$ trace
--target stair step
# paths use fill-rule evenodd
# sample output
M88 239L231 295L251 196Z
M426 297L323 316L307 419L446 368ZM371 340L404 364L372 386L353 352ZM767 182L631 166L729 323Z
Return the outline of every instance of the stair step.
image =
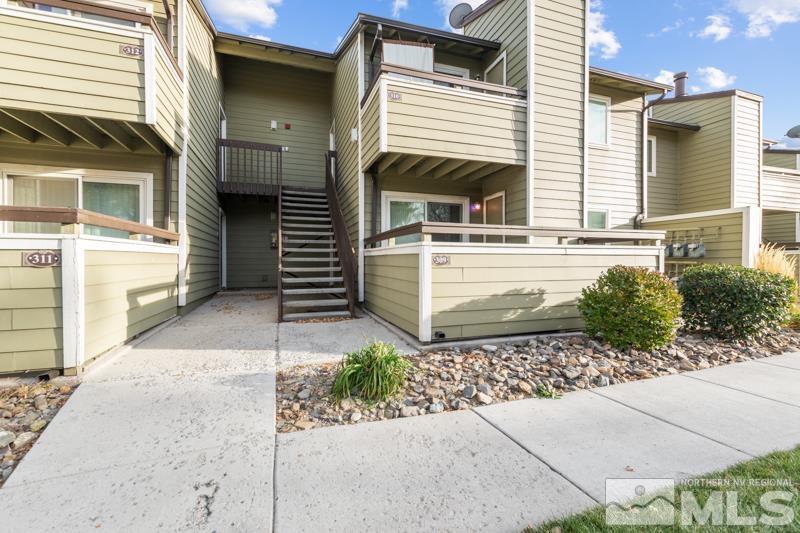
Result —
M330 212L326 209L325 211L313 211L298 209L291 208L289 209L283 209L282 214L283 212L284 216L288 214L295 215L312 215L316 217L329 216Z
M285 223L281 226L284 228L294 228L317 229L331 229L333 225L329 224L312 224L290 223Z
M324 191L320 191L298 190L288 189L284 188L281 192L285 195L290 195L312 197L327 197L327 193Z
M315 253L335 253L337 249L333 248L283 248L283 252L290 253L298 253L302 252Z
M334 234L332 231L328 232L320 232L298 231L287 231L283 230L283 235L287 235L310 236L333 236Z
M299 197L288 195L285 192L282 198L282 203L293 202L302 203L306 205L327 205L328 201L327 198L303 197Z
M302 277L296 278L286 277L282 278L282 283L287 284L315 283L339 283L343 282L343 277L339 276L337 277ZM288 271L285 268L284 271Z
M283 262L313 262L334 263L339 263L338 257L329 258L325 257L320 258L318 257L282 257L281 260Z
M283 302L284 307L329 307L346 306L348 303L346 299L340 298L333 299L311 300L291 300Z
M349 311L323 311L319 312L297 313L284 314L283 317L285 321L290 321L321 318L327 318L350 317Z
M345 294L345 288L341 287L331 287L329 288L303 288L283 289L282 292L285 296L300 295L336 294Z
M326 221L330 221L330 217L307 217L291 215L292 216L282 216L283 220L306 221L317 221L321 222ZM327 225L330 226L330 224Z
M331 245L336 243L334 240L308 240L288 239L284 239L284 244L327 244Z
M328 206L327 203L323 204L302 203L291 201L282 201L282 207L287 208L293 208L295 207L311 209L316 209L320 210L321 209L328 210Z
M283 272L292 273L313 273L336 272L340 272L342 267L286 267L282 268Z

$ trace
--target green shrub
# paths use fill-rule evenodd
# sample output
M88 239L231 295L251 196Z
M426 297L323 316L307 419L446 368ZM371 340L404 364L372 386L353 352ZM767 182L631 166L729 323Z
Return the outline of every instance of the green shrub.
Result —
M340 401L355 395L369 401L383 401L399 393L402 389L405 383L407 373L412 364L398 353L394 345L376 341L364 347L358 351L349 353L345 355L337 373L332 389L333 394L336 400Z
M602 275L595 284L583 290L578 306L585 322L586 331L589 335L601 337L616 348L650 350L659 348L673 341L680 324L681 298L672 282L657 272L644 268L615 266Z
M796 281L781 274L766 272L741 266L704 264L687 268L677 285L684 300L683 317L688 327L724 338L743 339L759 335L770 329L778 328L789 318L796 289Z

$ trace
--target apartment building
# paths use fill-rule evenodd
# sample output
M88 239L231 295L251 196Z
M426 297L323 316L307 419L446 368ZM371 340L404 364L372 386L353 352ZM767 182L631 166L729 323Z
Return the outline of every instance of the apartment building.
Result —
M3 70L0 74L0 224L0 373L53 369L76 372L111 348L176 315L187 312L221 289L275 289L282 320L351 316L359 305L425 342L581 328L575 297L608 267L621 263L677 272L692 260L751 263L764 227L782 227L800 206L775 187L793 187L798 175L761 155L761 98L744 91L688 96L666 85L590 66L586 42L588 8L585 0L491 0L460 18L463 33L453 33L359 13L333 54L218 32L199 0L0 2Z

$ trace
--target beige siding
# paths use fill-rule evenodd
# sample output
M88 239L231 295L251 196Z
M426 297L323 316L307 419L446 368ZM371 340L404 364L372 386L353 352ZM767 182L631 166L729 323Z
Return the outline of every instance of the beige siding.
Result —
M373 255L367 254L365 258L365 304L368 309L389 322L416 336L419 332L419 256L415 253L398 255Z
M149 0L153 7L153 16L158 26L160 31L165 38L167 37L167 16L163 0ZM178 35L178 29L177 0L170 0L169 3L172 9L173 17L173 35L172 52L177 57Z
M775 242L797 242L797 236L796 232L797 228L797 213L764 213L762 220L762 239L766 241Z
M177 308L177 254L136 252L86 251L85 256L85 361L89 360L174 316Z
M61 290L61 268L35 268L22 266L22 250L0 250L0 373L9 373L41 369L59 368L63 366Z
M731 144L732 140L732 97L724 97L677 102L655 105L653 113L656 118L678 122L702 125L702 129L694 134L682 136L680 146L680 213L686 213L731 208L732 160Z
M588 206L589 210L599 210L608 211L609 228L633 228L635 217L642 212L642 166L642 134L641 121L643 104L641 95L599 87L590 87L590 93L611 98L610 129L610 144L606 147L590 147L589 162Z
M680 173L679 150L680 138L677 132L655 129L651 129L648 134L656 137L656 176L648 176L648 217L657 217L678 214L680 198Z
M154 183L153 198L153 208L154 226L163 227L164 216L165 156L134 154L119 150L105 149L101 151L94 149L76 147L44 146L38 143L34 145L11 142L0 142L0 165L11 164L52 167L58 169L88 169L139 172L152 174ZM178 207L178 157L173 158L171 206L171 231L177 231Z
M380 110L380 100L381 100L379 88L376 89L362 110L362 130L363 132L362 153L363 168L368 170L380 154L380 135L381 131L380 124L381 115Z
M744 96L735 96L735 168L735 198L734 207L758 206L760 198L759 190L760 186L759 182L761 169L761 102Z
M143 37L129 37L61 24L28 19L0 13L0 107L17 108L137 122L145 122L144 59L120 55L120 45L144 46Z
M770 208L792 210L796 210L800 209L800 171L773 169L765 169L763 172L763 207Z
M466 36L501 42L501 48L499 54L505 52L507 56L507 85L523 89L527 89L527 0L506 0L472 22L463 29ZM491 57L487 62L486 67L496 57Z
M156 53L156 122L154 126L155 131L167 142L172 149L179 153L182 149L183 139L183 92L182 83L175 70L173 65L163 53Z
M469 92L411 83L398 83L390 81L386 90L400 96L387 100L387 114L388 152L523 165L526 160L526 112L525 107L504 99L473 96Z
M710 216L705 216L700 213L696 217L682 218L678 220L657 221L646 220L642 229L651 230L662 230L667 232L667 242L686 243L705 243L706 257L702 259L692 260L684 258L667 258L666 263L677 262L688 263L693 262L742 264L743 252L742 242L743 234L743 216L741 212L734 212L725 214Z
M331 124L331 74L230 56L226 56L224 63L225 108L227 116L227 133L229 138L285 146L289 149L283 156L283 180L286 185L320 188L324 186L324 168L325 154L329 148L329 135ZM278 130L272 131L270 125L273 120L277 122ZM286 123L290 125L290 129L285 128Z
M596 255L573 255L563 248L554 248L545 252L532 251L528 254L476 253L451 254L448 266L432 266L432 333L442 332L450 339L579 329L583 324L575 304L582 289L595 281L599 275L612 266L621 264L658 268L658 252L654 249L647 255L616 255L598 248Z
M272 288L277 286L277 251L271 247L271 233L277 230L277 203L273 201L268 202L244 199L227 204L227 240L226 244L227 256L227 287L232 289L251 288Z
M796 154L774 153L765 152L763 164L767 166L783 168L796 170L800 170L800 156Z
M213 39L196 8L192 4L187 13L187 73L189 77L189 117L191 134L188 146L187 189L187 232L188 262L186 270L187 294L186 305L192 305L215 293L219 287L219 210L216 187L216 141L219 129L219 106L222 99L222 89L217 55L213 51Z
M534 127L534 219L536 225L578 228L583 225L583 124L586 57L584 43L585 2L581 0L536 0Z
M339 59L334 79L333 110L335 118L335 136L338 159L337 164L337 187L344 218L349 230L352 242L358 249L359 195L359 177L358 144L351 141L351 131L358 128L359 102L358 77L359 49L356 39Z

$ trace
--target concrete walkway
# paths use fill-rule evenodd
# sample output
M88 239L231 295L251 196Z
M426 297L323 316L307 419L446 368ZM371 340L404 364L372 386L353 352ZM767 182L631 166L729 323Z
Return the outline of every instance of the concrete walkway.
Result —
M604 501L605 478L632 477L680 478L712 471L776 449L789 449L800 442L800 354L567 395L561 400L524 400L462 412L274 435L276 361L288 363L336 359L374 337L408 348L399 338L370 318L332 324L275 325L275 302L268 294L224 294L139 343L104 360L86 378L0 492L0 531L279 531L520 531L523 526L575 512Z

